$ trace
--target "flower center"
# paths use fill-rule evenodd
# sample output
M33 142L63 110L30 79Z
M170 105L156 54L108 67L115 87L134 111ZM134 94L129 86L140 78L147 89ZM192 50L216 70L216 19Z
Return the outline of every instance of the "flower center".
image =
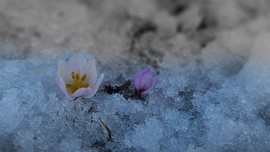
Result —
M81 77L80 72L78 73L73 72L72 71L71 76L73 80L73 83L71 84L66 84L66 88L67 88L73 93L77 90L81 88L85 88L89 87L89 83L85 83L84 81L86 78L86 74L83 74Z

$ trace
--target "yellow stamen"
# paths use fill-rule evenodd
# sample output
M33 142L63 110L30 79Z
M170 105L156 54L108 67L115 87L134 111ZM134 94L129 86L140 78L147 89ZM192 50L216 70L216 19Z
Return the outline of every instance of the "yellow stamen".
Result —
M89 87L89 83L85 83L84 80L86 80L86 74L83 74L81 78L80 73L79 71L79 73L71 72L71 76L73 80L73 83L71 84L66 84L66 88L68 89L73 93L79 89L81 88L85 88Z
M81 77L81 79L83 82L86 78L86 74L82 74L84 75Z
M71 77L72 75L72 79L75 79L75 74L72 70Z
M89 87L89 84L84 84L83 87L85 88Z
M77 72L76 75L76 80L78 81L80 76Z
M70 89L72 89L72 85L70 84L66 84L66 87Z

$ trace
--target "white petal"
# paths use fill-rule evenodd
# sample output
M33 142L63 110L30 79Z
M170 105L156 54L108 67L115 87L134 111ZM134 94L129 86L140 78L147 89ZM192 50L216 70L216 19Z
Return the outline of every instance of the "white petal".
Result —
M63 70L66 69L64 60L60 59L58 61L58 68L57 72L59 73L57 73L61 78L63 75Z
M90 98L95 95L98 90L100 86L102 81L103 81L105 75L102 73L98 79L93 87L90 88L92 88L92 92L87 96L86 97L86 98Z
M68 59L67 65L70 70L75 72L79 72L79 70L81 70L83 66L87 63L86 59L79 53L74 54L69 60Z
M60 78L62 78L65 83L69 83L72 82L72 81L69 71L65 62L65 61L60 59L59 61L58 59L58 69L57 73Z
M87 75L86 81L90 83L90 86L95 85L95 84L97 80L97 75L96 64L95 59L93 59L91 60L85 64L85 65L82 69L82 73Z
M87 88L81 88L75 91L73 95L71 95L75 98L80 97L84 97L89 95L92 91L93 90L89 87Z
M57 83L62 92L70 99L73 100L74 99L69 91L67 91L65 84L65 83L62 78L57 75Z

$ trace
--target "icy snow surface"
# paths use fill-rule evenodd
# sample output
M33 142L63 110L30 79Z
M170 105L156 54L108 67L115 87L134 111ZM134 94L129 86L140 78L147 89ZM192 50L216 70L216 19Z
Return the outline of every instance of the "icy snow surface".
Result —
M261 152L270 151L270 16L269 12L270 4L268 0L185 0L81 0L77 1L69 0L0 0L0 152L16 151L29 152L34 151L65 152L88 151L101 152L105 151L130 152L221 152L225 151L246 152ZM67 59L78 51L88 59L93 55L97 60L98 71L106 74L105 78L97 94L92 99L78 99L74 101L68 100L58 87L55 80L58 58ZM134 88L131 79L136 70L147 65L152 66L159 79L155 88L149 93L140 98L134 95ZM108 126L109 131L101 123L99 118Z

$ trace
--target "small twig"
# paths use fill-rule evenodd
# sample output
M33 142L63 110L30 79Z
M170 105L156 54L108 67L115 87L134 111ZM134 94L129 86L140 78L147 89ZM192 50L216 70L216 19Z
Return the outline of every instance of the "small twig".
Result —
M73 99L73 101L75 101L80 97L76 97L78 98Z
M111 133L111 131L108 126L104 123L100 117L99 118L100 122L106 129L108 133L108 134L107 140L109 141L113 141Z

